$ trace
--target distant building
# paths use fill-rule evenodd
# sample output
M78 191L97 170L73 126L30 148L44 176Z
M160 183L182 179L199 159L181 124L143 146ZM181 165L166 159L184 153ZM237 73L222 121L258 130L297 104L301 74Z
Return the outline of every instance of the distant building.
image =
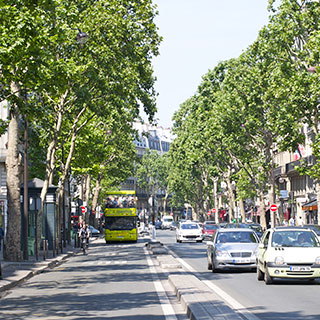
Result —
M146 150L146 149L155 150L162 154L163 154L169 151L169 147L173 140L173 137L171 132L171 128L164 128L161 126L156 126L148 124L144 124L140 122L135 122L133 126L138 132L139 138L134 141L138 152L138 155L142 157Z
M171 132L171 128L164 128L161 126L157 126L139 122L135 122L133 125L134 129L138 131L138 138L134 140L136 147L138 155L141 159L148 149L157 151L161 155L169 151L170 145L173 140L173 136ZM131 190L136 190L136 193L139 199L137 207L139 213L148 207L148 201L146 191L138 187L136 177L129 177L122 185L122 189ZM159 198L163 197L163 193L158 195Z

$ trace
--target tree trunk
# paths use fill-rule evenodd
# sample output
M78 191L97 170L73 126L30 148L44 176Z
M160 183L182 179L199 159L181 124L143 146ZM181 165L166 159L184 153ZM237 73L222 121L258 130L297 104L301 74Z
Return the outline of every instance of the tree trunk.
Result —
M246 222L245 211L244 202L242 198L240 198L239 200L239 204L242 220L243 224L244 223Z
M97 179L96 181L96 185L92 201L92 210L96 211L97 206L100 193L101 187L101 181L103 177L99 174Z
M213 180L214 184L214 191L213 189L214 193L213 195L214 199L214 207L216 211L215 212L215 222L218 223L219 221L219 207L217 191L218 189L218 178L214 178Z
M62 124L63 114L61 110L57 113L56 122L53 135L47 149L46 160L46 170L43 188L42 187L40 198L41 196L41 209L39 213L39 217L40 221L43 221L44 207L49 186L53 181L53 176L55 165L55 158L56 148L58 141L58 137L61 130ZM42 223L37 233L37 239L38 249L40 249L40 242L42 231Z
M227 186L228 190L229 208L229 222L231 223L233 221L234 217L235 203L235 199L232 187L231 179L230 181L229 174L226 178Z
M267 229L266 218L265 208L264 195L264 191L263 188L260 192L260 223L264 231L265 230Z
M86 223L89 224L90 207L89 204L90 199L91 183L91 176L89 173L86 177L86 181L85 198L87 210L86 213Z
M319 226L320 220L320 184L318 181L316 184L317 200L317 223Z
M8 128L8 146L6 162L7 182L8 217L6 238L5 239L5 244L4 257L10 261L22 261L21 248L21 221L20 198L20 162L21 162L18 149L19 141L19 126L18 128L19 114L18 107L15 105L10 105L10 120ZM20 88L16 83L12 83L11 88L11 92L20 92Z

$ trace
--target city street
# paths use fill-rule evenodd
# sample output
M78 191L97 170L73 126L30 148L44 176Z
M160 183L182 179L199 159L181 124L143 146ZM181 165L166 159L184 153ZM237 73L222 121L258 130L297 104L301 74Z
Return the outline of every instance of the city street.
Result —
M268 286L263 282L256 281L256 273L248 271L249 272L226 271L214 273L207 269L206 246L206 242L200 243L191 242L175 243L175 232L158 230L156 238L169 248L181 259L180 262L200 279L213 289L218 290L220 294L235 307L239 307L243 306L250 313L263 320L272 319L290 320L293 319L304 319L311 320L320 319L320 313L318 305L319 301L319 289L320 281L311 282L305 281L290 281L278 280L272 285ZM231 300L232 297L235 301Z
M167 301L166 295L161 290L161 285L150 257L146 252L144 240L140 240L136 243L121 243L106 245L103 238L90 244L88 255L79 254L74 257L69 258L67 262L57 267L32 278L19 287L15 287L4 297L0 299L0 318L8 320L29 319L128 319L133 320L148 319L185 319L179 306L175 305L174 296L170 306L176 308L173 313L166 305ZM158 290L154 289L157 284Z
M91 243L88 255L79 254L70 258L60 266L33 277L20 286L12 289L0 299L0 309L1 319L115 319L147 319L186 320L187 316L168 282L168 271L163 270L157 263L157 259L147 250L145 245L147 240L139 239L138 243L118 243L105 245L103 238ZM186 272L169 271L169 273L184 274L193 274L205 284L232 308L238 311L243 319L259 320L276 319L286 320L297 319L304 319L311 320L320 319L320 313L318 307L318 294L320 281L311 282L305 281L276 281L274 285L266 286L264 282L258 282L255 273L250 271L232 272L227 271L215 273L207 270L206 243L185 242L176 244L174 231L164 230L157 230L156 237L176 258Z

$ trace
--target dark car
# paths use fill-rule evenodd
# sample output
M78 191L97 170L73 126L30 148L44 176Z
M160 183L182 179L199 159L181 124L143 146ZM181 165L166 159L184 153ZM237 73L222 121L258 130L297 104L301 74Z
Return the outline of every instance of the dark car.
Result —
M211 238L219 228L220 227L216 224L210 223L205 222L203 226L202 233L203 231L203 237L204 239Z
M170 230L174 230L172 231L176 230L177 226L177 223L176 222L172 222L172 224L170 226Z
M156 220L158 221L155 221L155 229L161 229L162 227L162 222L160 220Z
M89 225L89 232L91 237L99 237L100 235L100 231L95 228L94 227Z

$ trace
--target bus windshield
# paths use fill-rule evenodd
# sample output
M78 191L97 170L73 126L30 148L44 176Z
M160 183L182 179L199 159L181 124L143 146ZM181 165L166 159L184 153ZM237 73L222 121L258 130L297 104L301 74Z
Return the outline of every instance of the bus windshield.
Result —
M129 217L125 216L127 217L106 217L105 222L105 228L109 230L131 230L135 228L136 228L137 217Z

